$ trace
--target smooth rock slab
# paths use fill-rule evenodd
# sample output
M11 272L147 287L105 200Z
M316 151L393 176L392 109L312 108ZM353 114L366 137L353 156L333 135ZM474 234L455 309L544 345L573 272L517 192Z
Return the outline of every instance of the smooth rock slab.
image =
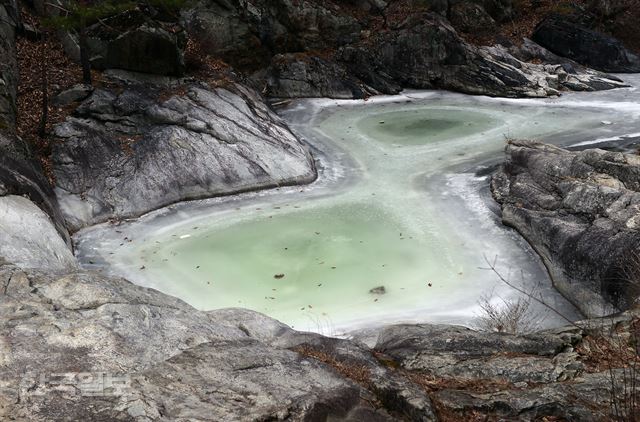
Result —
M71 250L56 230L49 217L31 201L21 196L9 195L0 197L0 258L24 268L46 268L52 272L70 269L76 267L76 261Z
M314 162L307 149L279 117L274 114L254 91L238 85L211 89L203 84L177 82L165 78L166 85L160 86L149 83L128 83L121 91L98 89L78 107L74 115L54 129L59 141L53 151L54 170L56 177L56 190L68 225L73 230L115 218L134 217L172 203L271 187L312 182L317 177Z

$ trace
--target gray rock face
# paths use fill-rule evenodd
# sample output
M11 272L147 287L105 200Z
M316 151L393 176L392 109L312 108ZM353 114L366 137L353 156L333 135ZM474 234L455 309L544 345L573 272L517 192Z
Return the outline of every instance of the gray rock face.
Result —
M611 405L612 380L611 373L594 371L585 364L592 338L577 327L567 327L526 336L517 336L492 333L480 333L462 327L425 325L399 325L380 329L374 350L412 374L412 379L427 386L433 391L431 398L441 417L446 415L446 420L469 420L472 416L479 419L528 421L550 419L595 421L611 419L614 411ZM639 316L637 311L620 316L619 322L603 321L606 338L624 342L633 330L631 323ZM620 370L613 369L616 388L622 387L616 383L624 379L629 382L632 378L625 378ZM608 337L608 329L617 330L621 337ZM599 322L591 321L586 326L597 327ZM616 401L624 396L616 394Z
M68 270L76 266L75 258L68 247L51 222L50 217L28 199L20 196L8 195L10 196L0 196L0 258L24 268L46 268L53 272Z
M414 10L422 8L447 18L453 22L460 17L461 12L470 18L474 15L482 15L482 19L488 17L499 22L514 16L513 0L410 0L406 2L410 8ZM463 28L456 26L457 30Z
M573 345L580 337L569 329L564 332L554 333L539 333L521 337L507 336L501 334L477 332L466 328L443 325L398 325L380 331L375 349L388 355L408 370L425 371L437 377L463 379L484 379L499 380L514 383L522 382L547 383L572 379L585 369L573 351Z
M349 74L345 67L337 63L316 57L299 58L293 54L275 56L270 67L267 82L266 92L270 97L281 98L324 97L350 99L355 98L362 98L379 92L366 86Z
M262 315L245 310L197 311L184 303L155 291L135 286L126 281L87 273L76 273L55 277L35 272L24 272L9 266L0 267L0 379L0 419L13 418L37 421L56 420L180 420L184 419L241 421L250 420L435 420L425 392L410 381L396 375L376 361L368 350L348 342L297 332ZM364 388L364 378L349 378L339 365L350 358L355 370L381 381L375 391ZM318 354L297 352L300 345L311 345ZM389 411L371 406L379 395ZM319 360L326 355L334 359L328 364Z
M27 146L12 135L6 136L0 133L0 197L7 195L23 196L31 200L50 217L54 226L67 245L71 244L65 221L59 207L58 201L49 183L45 178L39 165L32 157Z
M77 84L72 87L61 92L54 97L53 102L54 105L62 105L62 106L71 104L75 102L79 102L83 100L89 96L93 91L93 87L88 85L81 84Z
M570 383L554 383L531 388L505 390L497 392L484 393L480 392L471 392L449 389L438 391L434 396L434 401L457 415L488 414L498 420L508 419L522 421L536 421L545 418L558 418L562 420L593 421L612 420L613 416L610 406L611 397L610 376L604 372L594 374L586 374ZM616 376L621 376L620 372L615 372Z
M314 162L307 149L289 130L284 122L265 105L255 92L238 85L210 89L205 85L185 82L173 84L167 80L168 86L134 83L127 84L121 92L98 89L78 107L74 115L54 130L60 141L53 150L56 189L68 225L73 230L113 218L133 217L175 202L277 186L312 182L316 176Z
M591 30L560 16L551 16L540 23L533 34L532 39L556 54L566 57L584 65L606 72L627 72L631 73L640 72L640 58L624 47L620 41L608 36Z
M527 336L480 333L460 327L422 324L393 326L380 329L376 346L372 350L358 342L298 332L264 315L238 308L206 312L198 311L179 300L116 278L105 277L95 273L74 271L57 275L0 264L0 419L40 421L61 420L130 420L135 421L212 420L239 421L254 420L436 421L448 415L463 419L470 415L525 420L547 417L576 418L587 421L605 419L611 416L608 372L594 372L581 361L587 357L589 336L574 326ZM614 331L625 338L631 334L634 312L617 317Z
M640 246L640 157L595 149L579 152L571 152L552 146L533 142L513 141L506 147L507 161L492 180L493 195L501 203L504 223L517 229L529 242L543 259L558 290L588 315L606 314L612 304L620 308L627 308L633 301L633 286L627 282L627 270L633 271L634 253Z
M475 0L476 3L480 4L487 13L496 21L501 22L513 18L516 12L514 6L515 0ZM450 0L451 4L458 2L463 2L466 0Z

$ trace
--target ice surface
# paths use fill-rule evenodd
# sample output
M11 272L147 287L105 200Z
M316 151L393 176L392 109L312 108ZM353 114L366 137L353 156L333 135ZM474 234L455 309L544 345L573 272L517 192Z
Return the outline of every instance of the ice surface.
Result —
M549 302L576 318L575 310L551 287L546 271L534 253L517 234L501 225L489 193L486 169L500 161L506 138L538 139L564 145L617 140L640 132L640 109L634 88L600 93L569 94L559 99L533 100L507 100L434 91L375 98L368 101L298 100L281 114L310 145L320 162L321 178L311 186L286 188L175 205L121 225L102 225L82 231L76 237L78 254L85 265L99 268L179 297L201 310L238 306L259 310L299 329L338 334L353 328L396 322L441 322L470 324L479 311L477 301L484 293L505 299L518 297L486 269L485 257L497 259L502 274L527 288L540 290ZM540 326L557 326L565 321L537 307ZM631 76L634 86L640 78Z

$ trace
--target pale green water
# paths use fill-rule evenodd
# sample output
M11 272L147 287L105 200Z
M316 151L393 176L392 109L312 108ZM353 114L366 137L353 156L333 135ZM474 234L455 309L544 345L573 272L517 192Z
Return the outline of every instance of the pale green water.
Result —
M505 275L511 270L522 271L524 285L540 284L549 301L568 309L568 304L551 289L542 265L519 237L499 224L479 190L488 184L486 177L474 177L473 170L487 158L498 159L506 137L538 138L559 141L592 139L607 133L600 120L614 117L617 107L566 108L561 102L501 101L447 94L408 103L359 105L341 101L337 107L318 107L318 102L302 101L285 113L285 118L319 150L326 169L314 185L178 206L116 229L106 226L83 233L78 248L85 259L105 260L101 264L140 283L177 296L203 310L239 306L263 312L297 328L332 333L337 329L399 321L468 322L477 310L477 298L489 291L506 299L515 293L497 283L495 275L485 270L484 256L499 256ZM369 293L378 286L385 286L385 294ZM629 129L621 124L617 129L627 134Z
M189 283L166 286L172 293L192 297L191 304L201 308L209 308L214 294L216 303L222 307L241 306L276 315L286 321L295 321L303 313L311 318L340 314L348 306L350 312L366 314L376 302L401 306L409 295L436 297L443 294L443 285L434 281L443 279L441 275L458 270L448 265L424 265L434 261L434 252L420 235L382 208L368 204L353 203L309 210L264 210L262 215L245 223L238 223L215 230L193 230L191 237L170 242L160 239L160 244L144 249L140 257L149 269L162 268L164 278L171 280L191 279ZM386 295L372 294L368 290L385 285Z
M386 143L406 145L419 145L467 136L490 129L500 123L488 115L481 113L463 110L430 109L426 112L420 109L390 112L384 112L360 119L357 124L357 128L364 133L379 141Z

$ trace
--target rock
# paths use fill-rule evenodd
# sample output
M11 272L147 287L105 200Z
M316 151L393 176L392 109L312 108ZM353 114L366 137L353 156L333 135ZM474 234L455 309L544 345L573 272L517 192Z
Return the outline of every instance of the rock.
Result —
M380 330L374 349L385 354L408 370L419 371L440 378L463 380L490 380L512 383L522 382L549 383L572 379L584 371L584 366L579 360L577 354L572 352L573 346L581 337L567 333L542 332L526 336L513 336L496 333L477 332L463 327L423 324L425 325L397 325Z
M341 339L329 338L315 334L289 331L272 344L291 348L304 355L329 364L342 374L352 378L369 391L383 406L387 410L399 420L426 421L437 421L430 399L423 389L412 380L384 363L364 345Z
M456 28L460 29L455 21L460 18L461 13L472 19L473 15L480 16L483 20L487 18L500 22L513 18L515 14L513 0L409 0L404 2L390 2L388 6L394 6L394 3L402 5L404 4L410 12L415 12L428 11L449 19ZM468 20L469 24L476 25L474 23Z
M321 97L350 99L355 98L363 98L378 92L361 84L347 72L345 68L337 63L313 56L309 57L288 54L274 56L272 63L268 71L266 94L271 97L280 98Z
M97 68L106 69L112 68L163 75L182 75L185 70L184 52L186 45L186 35L183 31L171 32L161 27L143 25L133 30L128 31L108 43L103 61L92 56L92 62Z
M237 0L203 0L184 14L187 29L192 36L202 44L205 51L213 56L221 57L238 68L254 70L268 65L273 54L292 53L333 48L353 42L359 39L362 28L358 20L343 11L335 4L305 0L272 0L265 2L241 2ZM246 51L251 51L252 55L247 55Z
M143 84L134 78L122 90L98 89L77 108L72 116L53 130L59 141L53 149L53 166L56 179L56 189L68 226L73 230L113 218L130 218L179 201L223 195L271 187L312 182L316 176L314 162L306 147L290 132L285 123L268 108L254 91L233 83L226 87L210 88L203 84L165 79L169 86L150 85L148 77Z
M388 6L388 2L385 0L347 0L347 3L350 3L357 8L364 11L372 13L380 13Z
M518 67L522 66L522 70L541 80L541 84L546 85L551 89L575 91L594 91L620 88L629 86L618 77L593 70L567 59L557 56L531 41L525 40L522 46L506 49L501 46L485 47L484 49L489 51L492 56ZM536 59L544 64L538 65L528 62ZM521 61L520 64L513 62L514 57ZM512 58L511 52L515 53Z
M382 8L357 4L343 7L333 3L320 3L308 1L274 0L264 3L211 0L202 2L184 14L190 34L202 44L202 50L216 57L221 57L242 70L250 70L256 83L269 96L286 98L305 97L361 98L376 94L396 94L404 87L422 89L442 88L473 94L513 97L543 97L558 94L560 90L600 90L626 86L616 78L583 68L569 70L565 67L539 65L523 62L513 57L505 50L472 46L459 37L446 18L465 31L476 32L514 15L512 0L444 1L426 1L392 2ZM370 12L354 12L356 7ZM384 23L384 30L380 30L380 17Z
M532 421L544 419L558 418L564 420L596 421L609 420L613 417L610 406L611 377L605 373L589 374L572 383L555 383L527 389L512 389L503 391L486 393L469 392L452 389L441 390L434 395L435 402L451 411L453 415L467 415L477 413L489 415L498 420L508 419L522 421ZM617 376L622 377L619 372Z
M75 272L56 277L35 271L23 272L9 265L0 268L0 322L0 417L41 421L53 418L64 420L173 420L185 418L208 420L264 420L268 419L321 420L329 419L387 421L398 420L384 409L374 408L370 403L378 397L393 414L399 415L401 420L435 420L428 397L417 385L381 365L367 349L349 342L295 331L267 317L247 310L197 311L179 300L125 281L86 272ZM360 369L369 375L377 388L370 390L348 376L347 363L353 371Z
M450 0L412 0L408 3L410 7L415 8L419 8L421 7L433 13L436 13L444 17L448 16L450 5Z
M433 405L449 420L466 420L471 417L492 420L521 420L528 421L558 418L593 421L611 419L615 411L611 405L612 373L616 390L625 382L631 382L631 378L615 367L609 366L612 372L595 370L584 363L591 360L588 343L625 342L632 334L638 314L636 310L619 315L618 319L593 320L580 323L589 328L589 334L574 326L539 332L531 335L517 335L477 332L461 327L428 324L391 326L378 329L378 339L374 349L379 360L392 365L398 364L409 373L412 380L429 389ZM616 393L615 400L619 403L626 396ZM372 333L368 332L363 335L370 338Z
M56 230L48 215L26 198L19 196L9 195L0 197L0 220L1 224L0 235L0 258L24 268L46 268L52 272L68 270L76 266L76 261L70 249Z
M633 301L629 283L624 275L634 263L633 251L640 247L640 217L640 160L637 156L611 152L596 149L574 152L535 142L513 141L506 146L507 161L492 179L492 190L495 198L502 206L502 218L504 223L517 229L541 256L557 289L587 315L602 315L610 312L611 304L619 308L627 308Z
M503 22L513 18L516 14L516 9L514 4L518 3L513 0L476 0L483 8L495 21L499 22ZM453 0L456 1L460 1L464 2L466 0Z
M88 85L82 84L77 84L70 88L63 91L56 95L53 100L53 104L63 106L71 104L75 102L79 102L83 100L89 96L93 91L93 87Z
M494 19L487 13L481 5L469 2L459 2L451 7L449 11L449 19L451 23L455 28L464 32L485 32L491 29L495 23Z
M560 353L570 350L580 337L575 337L570 331L546 332L522 336L509 335L500 333L480 332L457 326L422 324L414 325L403 324L382 328L378 334L375 350L387 354L405 368L413 370L431 370L443 367L449 361L465 361L473 359L480 359L501 353L517 355L528 355L540 357L553 357ZM442 361L435 365L436 360Z
M520 46L513 45L508 48L509 53L522 61L529 62L536 61L545 63L547 68L551 65L555 65L556 71L555 72L562 81L563 86L567 89L577 91L591 91L614 86L618 82L618 86L624 83L621 79L613 75L598 72L584 66L568 58L559 56L546 49L540 45L529 39L525 38ZM598 83L599 78L604 85Z
M185 71L185 61L184 57L187 39L186 33L177 23L167 22L142 16L143 11L131 11L108 18L87 28L87 38L88 52L92 67L98 69L120 69L151 74L181 76ZM78 37L72 33L61 34L63 45L68 56L77 61L80 60Z
M58 201L49 182L44 176L38 162L34 160L27 145L13 136L5 136L0 132L0 196L11 195L22 196L28 198L48 215L57 231L70 249L71 243L64 219L59 207Z
M268 24L263 33L263 42L277 52L290 52L321 49L326 48L333 48L353 42L359 39L362 28L357 19L350 15L341 11L331 4L306 0L299 1L295 0L272 0L261 17ZM277 30L278 26L286 27L287 33L283 35L279 34ZM278 46L283 45L286 50L280 50Z
M271 53L268 48L261 40L267 36L262 34L270 29L262 29L259 9L247 2L244 8L238 0L203 0L196 3L194 7L181 12L190 37L199 43L204 51L213 56L222 58L226 61L241 69L250 69L254 70L268 64L271 57ZM284 33L285 29L281 27L271 29L275 33ZM251 50L251 54L246 53Z
M264 315L241 308L199 312L178 299L132 284L125 280L77 270L54 276L50 271L21 270L11 265L0 265L0 418L37 421L55 420L256 420L281 419L301 420L438 421L435 411L464 418L471 414L527 420L549 416L575 415L590 421L587 411L596 404L601 420L610 416L610 372L587 373L581 359L590 359L587 342L600 326L628 339L631 335L637 313L625 313L610 321L585 322L592 334L586 335L577 327L568 327L524 336L476 332L462 327L422 324L380 328L374 350L358 342L296 331Z
M640 72L640 58L625 48L620 41L609 36L596 32L571 21L563 16L554 15L542 21L536 28L532 38L536 42L556 54L574 60L579 63L601 71L608 72L629 73Z
M423 89L442 88L473 94L512 97L542 97L559 94L559 89L576 89L585 90L610 89L626 85L601 73L587 71L570 74L561 66L539 65L522 62L511 55L506 49L498 47L474 47L464 42L451 26L435 15L427 14L420 17L412 16L394 30L380 33L360 45L343 48L337 58L344 63L350 71L367 85L381 92L390 93L387 89L397 84L406 87Z

